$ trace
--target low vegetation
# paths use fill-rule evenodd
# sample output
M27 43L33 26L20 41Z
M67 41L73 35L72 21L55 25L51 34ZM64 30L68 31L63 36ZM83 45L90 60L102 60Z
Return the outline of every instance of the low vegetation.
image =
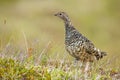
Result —
M56 61L52 62L48 61L46 65L40 65L34 66L36 65L32 65L29 63L25 63L27 62L21 63L20 61L11 59L4 58L0 58L0 79L3 80L17 80L15 79L22 80L84 80L84 74L81 74L81 70L77 65L77 67L72 65L72 63L68 63L62 62L64 63L54 62ZM119 80L120 78L120 73L119 69L112 69L108 68L110 69L104 68L97 68L95 67L93 71L91 71L89 76L88 79L93 80Z

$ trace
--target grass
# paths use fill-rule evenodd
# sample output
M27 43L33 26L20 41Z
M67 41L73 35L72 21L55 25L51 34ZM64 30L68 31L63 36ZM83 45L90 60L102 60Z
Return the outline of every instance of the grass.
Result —
M28 48L28 51L23 52L23 50L18 49L13 46L13 45L9 43L1 52L0 65L0 79L3 80L13 80L17 79L19 80L23 79L28 80L80 80L84 79L85 74L81 71L83 71L83 69L79 67L80 62L77 66L74 66L73 61L69 55L65 52L65 54L64 52L61 58L58 52L58 54L49 54L54 52L54 51L52 52L48 49L50 49L51 42L48 42L45 47L41 50L37 52L38 49L34 49L39 47L35 47L35 45L34 44L34 48ZM109 59L105 59L106 57L100 61L95 62L92 67L93 67L93 70L89 72L89 76L87 80L115 80L120 79L120 69L119 64L113 67L111 62Z
M72 63L65 62L61 63L59 62L61 61L55 62L57 61L51 61L53 62L49 61L51 60L47 61L47 64L43 61L41 65L37 65L37 66L30 63L31 61L27 59L28 61L23 62L21 63L20 61L11 59L12 58L7 59L9 58L1 58L0 61L0 79L3 80L13 80L17 79L19 80L23 79L28 80L79 80L84 79L84 74L81 73L81 69L78 67L73 66ZM120 71L118 69L114 69L106 68L108 69L102 68L94 67L94 71L90 72L90 75L88 79L97 80L114 80L114 79L116 80L120 78Z
M68 0L36 0L32 1L24 0L13 0L9 2L8 0L2 0L1 2L0 0L1 5L0 6L0 80L56 80L79 80L84 78L84 74L81 71L83 70L78 66L74 66L73 63L73 58L65 51L64 44L64 27L63 22L59 19L53 16L53 14L59 11L63 11L67 12L76 28L83 34L87 37L100 49L108 52L108 56L99 61L95 62L93 66L93 70L90 72L89 79L92 80L119 80L120 78L120 56L119 52L120 44L120 36L119 38L120 30L120 23L119 25L120 19L120 15L119 17L120 12L118 8L119 6L120 8L119 1L117 0L113 0L115 1L110 0L104 1L105 0L97 1L91 1L87 0L87 1L82 0L78 1Z

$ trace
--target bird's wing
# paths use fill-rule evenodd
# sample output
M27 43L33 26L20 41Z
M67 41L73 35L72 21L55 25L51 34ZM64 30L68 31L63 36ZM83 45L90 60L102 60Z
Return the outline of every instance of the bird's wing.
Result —
M88 41L85 42L85 47L86 53L93 54L94 52L94 48L95 48L93 43L90 41L86 42Z
M94 48L95 48L93 43L91 41L81 34L81 36L79 36L79 41L83 42L81 44L84 48L86 53L92 54L94 52Z
M74 43L78 45L79 46L75 46L77 47L84 48L86 53L92 54L94 51L94 44L88 39L84 36L78 31L74 28L71 32L70 34L72 35L69 37L69 42L71 43L75 42Z

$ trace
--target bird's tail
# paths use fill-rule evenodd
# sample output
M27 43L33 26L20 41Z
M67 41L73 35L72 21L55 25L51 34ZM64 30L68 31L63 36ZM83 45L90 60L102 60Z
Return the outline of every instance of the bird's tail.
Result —
M97 60L101 59L105 56L107 56L107 53L103 51L100 51L99 49L97 50L96 51L95 56Z

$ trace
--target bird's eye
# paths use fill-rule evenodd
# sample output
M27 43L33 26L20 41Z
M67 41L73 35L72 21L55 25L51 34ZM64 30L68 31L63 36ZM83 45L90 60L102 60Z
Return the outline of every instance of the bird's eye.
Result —
M60 15L62 15L61 12Z

